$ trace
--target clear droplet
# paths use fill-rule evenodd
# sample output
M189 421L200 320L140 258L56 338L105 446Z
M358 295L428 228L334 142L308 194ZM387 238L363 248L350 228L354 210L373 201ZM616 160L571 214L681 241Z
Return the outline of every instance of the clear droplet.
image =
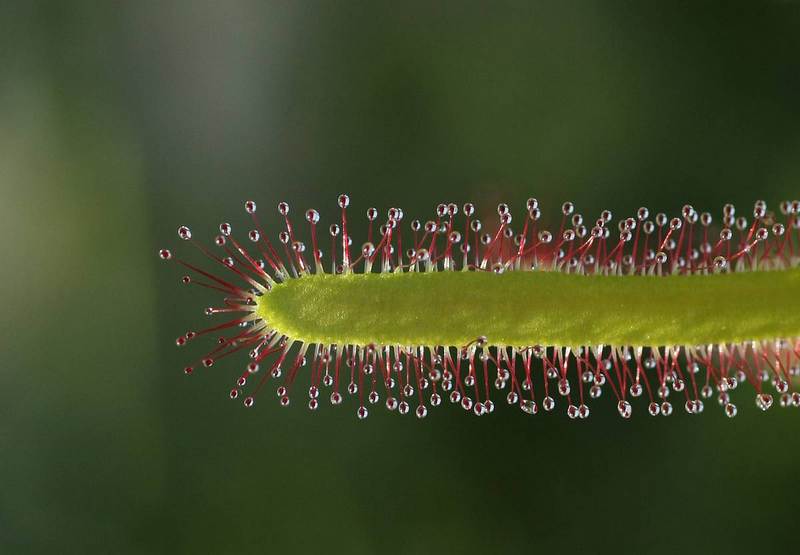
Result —
M570 404L567 409L567 414L570 419L576 419L578 415L578 407L572 404Z
M768 410L773 405L773 398L771 394L762 393L756 396L756 403L757 407L764 411Z

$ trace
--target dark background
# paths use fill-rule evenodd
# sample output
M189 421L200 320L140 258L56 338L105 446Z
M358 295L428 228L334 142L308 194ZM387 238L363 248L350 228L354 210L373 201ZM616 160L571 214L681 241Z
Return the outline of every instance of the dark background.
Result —
M534 195L552 219L565 199L589 215L606 208L625 216L641 205L673 212L686 202L714 212L731 200L748 213L754 200L797 199L800 161L800 8L792 2L763 3L534 2L153 2L4 2L0 8L0 274L2 278L0 401L0 550L4 553L330 553L525 552L773 553L796 546L797 408L758 412L748 391L738 392L739 416L730 422L712 400L701 417L649 418L640 406L631 421L621 421L608 398L594 404L589 421L572 422L562 413L529 417L500 405L492 416L476 419L447 404L422 421L377 410L362 423L351 405L310 414L300 401L283 410L266 394L251 412L226 397L242 358L186 378L180 368L200 351L175 350L174 336L201 323L205 296L177 285L178 270L157 261L157 248L176 245L175 227L189 223L198 238L210 240L220 220L244 227L243 200L254 198L268 215L279 200L288 200L297 212L313 205L331 222L338 192L350 192L355 215L369 206L403 206L407 217L428 217L438 201L473 201L489 212L502 199L518 210Z

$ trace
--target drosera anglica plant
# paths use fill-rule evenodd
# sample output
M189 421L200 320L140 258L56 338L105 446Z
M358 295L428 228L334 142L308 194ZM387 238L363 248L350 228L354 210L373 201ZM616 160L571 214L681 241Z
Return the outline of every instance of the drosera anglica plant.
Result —
M637 398L650 415L671 415L676 402L690 414L704 412L704 401L715 395L726 416L737 415L736 397L749 397L736 389L748 382L760 410L770 409L776 394L781 407L800 406L800 393L791 384L800 372L800 202L782 202L778 216L759 200L749 218L724 205L720 227L713 225L711 214L686 205L676 218L642 209L614 224L607 209L591 222L564 202L558 228L544 229L537 199L529 199L519 224L505 203L497 207L497 222L488 233L472 205L439 204L431 220L406 223L403 209L391 208L380 225L378 209L368 208L366 241L357 247L348 230L348 195L338 196L340 219L325 231L331 247L324 257L319 212L310 208L305 214L312 245L302 243L292 222L288 203L277 204L284 229L274 244L263 231L253 200L244 204L254 223L248 234L250 248L234 237L231 224L223 223L214 241L219 253L193 240L189 227L181 226L177 233L226 272L222 277L160 249L161 259L174 260L190 272L181 281L222 293L221 306L207 308L205 314L234 316L224 322L179 336L175 342L180 347L202 335L218 335L218 345L184 370L188 375L241 350L251 357L229 393L249 408L269 380L276 380L279 404L288 406L301 372L308 375L307 404L315 412L324 389L332 405L342 404L345 394L357 398L357 416L364 419L381 398L388 409L406 415L412 408L420 419L446 399L479 416L493 412L497 396L531 414L552 410L562 402L570 419L589 417L591 401L610 389L622 418L630 418Z

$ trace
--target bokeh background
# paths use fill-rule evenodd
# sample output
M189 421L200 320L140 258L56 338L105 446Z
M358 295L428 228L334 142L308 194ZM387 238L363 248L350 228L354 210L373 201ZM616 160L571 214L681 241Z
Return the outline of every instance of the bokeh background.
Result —
M377 410L365 421L356 420L353 407L309 413L300 401L283 410L266 394L251 412L226 397L240 360L186 377L180 369L195 352L174 349L176 335L199 324L208 299L177 284L179 271L156 258L158 247L177 246L176 225L191 224L196 237L210 239L221 220L245 226L242 202L252 198L269 214L280 199L299 210L315 206L329 223L338 192L350 192L354 212L400 205L408 216L427 217L438 201L474 201L489 211L502 199L519 210L528 196L537 196L550 216L569 198L587 215L606 207L621 215L642 206L675 212L686 201L705 211L735 201L747 212L759 197L771 204L800 195L800 10L796 3L548 2L369 2L149 1L122 3L29 1L0 3L0 274L2 281L0 392L0 547L1 553L513 553L528 552L701 553L778 552L796 546L798 413L778 408L761 415L743 391L738 418L729 422L712 402L702 417L644 418L621 422L608 398L594 405L589 421L574 423L561 413L531 418L504 408L480 420L445 405L422 422Z

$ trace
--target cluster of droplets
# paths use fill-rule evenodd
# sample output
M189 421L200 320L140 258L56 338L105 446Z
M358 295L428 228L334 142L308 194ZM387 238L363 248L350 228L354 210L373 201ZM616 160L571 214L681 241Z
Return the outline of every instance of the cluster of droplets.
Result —
M692 205L684 205L679 216L671 217L659 212L652 219L648 208L640 207L633 216L620 219L613 233L612 212L604 209L593 222L577 211L573 202L564 202L561 207L561 221L558 232L541 227L541 211L537 198L528 199L521 230L514 230L510 207L504 203L497 205L498 225L493 233L487 232L472 203L460 207L454 203L441 203L435 209L435 219L410 221L415 240L406 249L396 251L395 238L404 219L403 209L394 207L387 210L385 222L372 232L380 212L372 206L365 211L370 228L368 240L351 253L353 238L347 233L344 212L351 202L347 195L340 195L337 202L343 213L342 224L334 223L328 227L332 249L341 236L342 259L332 262L331 272L342 273L353 270L356 263L365 262L364 271L371 271L376 257L382 254L386 259L384 270L414 266L418 269L457 269L461 267L502 273L511 269L543 269L585 273L654 274L743 270L761 264L793 265L797 263L794 245L786 231L800 229L800 201L785 201L779 206L786 223L779 222L763 200L755 202L750 223L731 203L723 206L720 229L717 236L710 230L714 219L710 212L698 212ZM289 203L279 202L276 212L286 221L286 228L278 233L278 243L284 247L287 260L278 267L274 277L280 281L310 270L303 256L307 249L306 243L296 237L289 219ZM312 208L305 211L305 220L311 226L314 239L313 258L320 264L325 253L316 242L316 227L320 220L319 212ZM232 230L230 224L224 222L214 243L224 247ZM753 256L759 244L779 255L790 249L788 256ZM250 229L247 236L255 245L263 241L261 229ZM178 230L180 239L191 240L191 233L185 225ZM245 207L248 214L255 216L256 202L246 201ZM171 252L163 248L159 254L164 259L171 258ZM458 214L466 220L461 228L456 220ZM268 268L264 260L257 260L261 268ZM233 256L224 259L234 265Z
M385 378L386 398L384 404L388 411L406 415L412 410L411 401L419 388L420 402L413 411L420 420L428 415L428 406L439 407L445 400L477 416L491 414L496 408L488 393L483 400L475 400L468 391L480 382L477 362L494 364L494 389L505 394L506 403L511 406L517 405L525 414L536 415L539 411L554 412L561 397L566 401L566 414L571 419L587 419L591 413L587 401L601 398L614 366L611 355L595 359L595 368L576 373L574 356L559 367L546 364L541 366L543 377L538 387L544 386L546 393L539 403L533 396L534 381L530 373L520 379L518 366L512 363L511 357L558 360L552 350L537 346L506 350L494 349L485 345L485 338L478 338L475 343L480 349L462 348L460 354L451 357L451 349L436 348L429 350L430 362L413 385L409 380L398 384L395 378L402 375L404 364L398 359L388 363L394 373ZM732 401L732 393L740 384L754 378L763 383L770 383L778 395L780 407L800 407L800 392L790 392L789 380L763 369L753 377L740 370L729 376L719 378L713 387L709 380L697 390L699 394L696 398L686 395L682 405L688 415L697 415L705 410L705 401L717 394L717 402L727 417L737 416L738 408ZM674 405L669 399L672 393L682 394L688 389L687 379L675 370L666 370L653 400L646 405L650 416L671 416L674 412ZM374 346L363 348L343 348L344 362L347 369L358 369L366 378L376 374L374 354L378 349ZM322 349L318 353L314 362L325 365L325 373L319 384L308 387L308 407L312 412L320 408L321 387L330 388L338 381L328 370L327 365L332 360L331 351ZM643 379L636 378L627 389L628 398L617 399L617 411L622 418L631 418L634 409L632 401L644 395ZM382 398L373 386L366 398L368 403L361 402L355 411L358 418L365 419L369 414L369 406L378 404ZM764 412L773 406L774 397L759 387L754 404ZM420 348L399 348L398 354L419 363L426 360ZM275 390L281 406L290 406L289 387L282 385ZM589 388L586 403L581 395L579 403L574 398L576 381ZM329 395L330 404L337 407L344 402L344 394L335 388ZM236 400L246 383L246 377L240 377L229 396ZM352 398L359 394L359 384L353 378L344 390ZM702 370L697 362L686 364L685 372L696 376ZM652 371L656 366L655 358L650 356L643 359L642 368ZM458 357L470 365L466 374L453 366ZM621 349L620 357L631 362L636 357L630 349ZM788 370L789 377L800 377L800 366L795 365ZM246 368L249 375L259 371L258 364L250 362ZM274 379L281 377L281 366L272 366L271 375ZM590 351L579 350L574 354L586 361ZM248 395L243 402L246 407L254 406L254 398ZM365 352L368 362L359 366L359 359ZM301 367L307 365L305 355L300 362ZM423 391L427 402L422 401ZM476 397L480 395L476 387Z
M497 206L498 225L494 233L486 232L473 204L438 204L434 219L409 222L414 239L404 251L396 239L405 215L400 207L387 210L385 223L372 230L380 215L376 207L365 210L370 234L359 250L354 250L344 214L351 201L347 195L338 196L342 220L329 226L332 274L351 272L361 262L368 273L379 256L383 256L381 272L404 267L451 270L461 268L495 272L543 269L570 272L636 273L647 274L739 271L763 264L780 266L797 265L798 258L790 231L800 229L800 201L782 202L779 208L786 222L780 223L762 200L755 203L751 223L731 205L724 205L718 237L710 232L713 216L685 204L678 218L659 213L652 219L645 206L617 223L618 234L612 239L612 212L603 209L593 223L575 210L575 204L565 201L558 233L540 227L541 212L537 199L528 199L521 231L514 231L510 208L504 202ZM700 387L694 383L701 366L689 358L681 371L666 369L651 392L645 376L657 367L656 356L644 357L632 380L612 379L618 357L626 363L639 358L631 348L611 347L611 355L585 347L555 356L556 348L535 346L509 349L487 346L483 337L467 346L428 348L429 362L425 363L424 348L399 348L381 381L374 354L386 346L317 346L311 364L325 372L308 390L308 408L315 412L320 406L321 387L334 388L329 397L332 406L341 405L344 399L336 378L328 371L334 352L343 353L345 366L371 381L373 387L357 407L357 417L364 419L381 398L374 385L384 381L386 409L405 415L411 411L411 398L419 394L415 415L421 419L446 400L480 417L496 409L487 389L481 396L479 369L495 368L494 388L504 393L507 404L519 406L527 415L554 411L557 397L566 399L566 413L570 419L585 419L591 414L587 402L601 397L607 382L613 387L620 416L630 418L634 410L630 401L648 393L647 412L653 416L674 414L670 392L683 394L685 412L699 415L716 390L718 403L729 418L738 413L731 394L744 381L756 385L755 405L763 411L773 407L773 395L762 390L761 383L771 382L781 407L800 407L800 393L790 390L790 378L800 376L800 366L790 366L783 375L762 369L750 376L741 368L732 375L715 376ZM181 261L183 265L213 280L205 284L188 275L181 276L181 283L205 285L231 295L224 308L206 307L206 316L238 311L246 314L232 323L246 331L233 338L219 337L219 348L198 361L207 368L230 351L252 345L251 361L228 395L239 400L250 376L259 372L264 354L282 353L263 378L281 379L288 350L294 343L251 316L256 297L268 292L273 284L312 270L305 258L306 244L297 237L289 220L290 206L283 201L276 207L286 226L276 237L286 256L279 255L258 224L255 201L246 201L245 209L256 225L246 233L251 243L258 246L261 257L252 258L233 240L231 223L222 223L213 243L226 251L223 256L208 255L246 280L248 285L241 289ZM288 406L295 372L309 363L304 353L297 356L284 384L276 389L280 405ZM323 252L316 240L320 213L310 208L303 214L311 230L313 245L311 251L316 269L320 272ZM537 403L529 361L545 360L540 366L545 394ZM399 356L425 369L412 381L399 379L405 368ZM191 331L175 339L179 347L216 327L198 333ZM176 232L181 240L193 242L190 228L181 225ZM359 384L353 378L344 390L350 397L359 395ZM778 344L771 352L797 353L797 346ZM469 372L462 376L453 361L467 361ZM157 255L163 260L173 260L172 251L160 248ZM520 361L528 361L525 378L519 379ZM256 393L244 397L244 406L253 407ZM762 357L761 346L752 344L752 357ZM241 267L252 271L262 282L247 278ZM454 218L460 214L467 220L460 230ZM687 376L691 377L694 394L688 395ZM580 392L579 402L573 400L577 384ZM192 375L195 366L185 366L184 372ZM362 365L357 358L366 354L368 362ZM586 370L591 354L595 367ZM335 256L338 246L342 252L338 262Z

